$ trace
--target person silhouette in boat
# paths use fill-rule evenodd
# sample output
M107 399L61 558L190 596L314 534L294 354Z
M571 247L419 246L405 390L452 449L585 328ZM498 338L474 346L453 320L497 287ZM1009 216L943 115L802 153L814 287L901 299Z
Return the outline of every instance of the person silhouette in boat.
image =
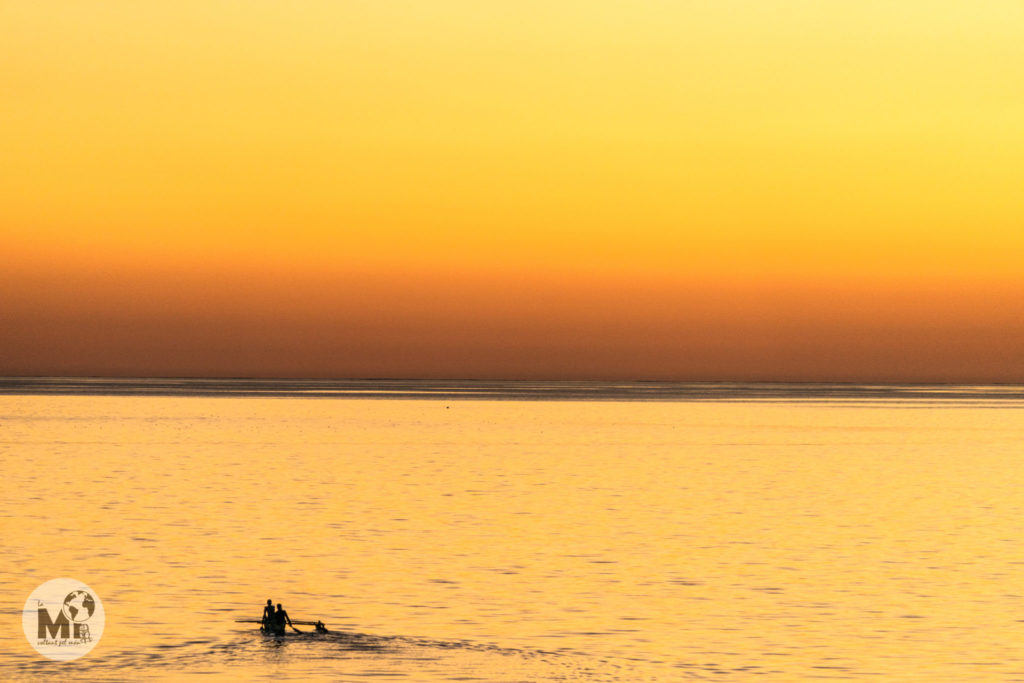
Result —
M274 607L271 599L268 599L263 611L262 622L262 631L269 633L272 629L274 614Z
M283 636L285 633L285 626L286 624L294 629L294 627L289 617L287 612L283 609L282 604L278 603L276 612L273 615L273 633L277 636Z

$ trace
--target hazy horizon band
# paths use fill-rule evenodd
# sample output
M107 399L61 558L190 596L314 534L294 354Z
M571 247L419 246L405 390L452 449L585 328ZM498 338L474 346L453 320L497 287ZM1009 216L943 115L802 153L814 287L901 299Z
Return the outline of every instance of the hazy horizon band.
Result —
M304 398L477 400L591 400L618 401L774 401L811 400L972 401L1024 402L1024 385L962 384L881 384L765 382L563 381L506 380L342 379L157 378L0 377L0 395L45 395L251 397Z

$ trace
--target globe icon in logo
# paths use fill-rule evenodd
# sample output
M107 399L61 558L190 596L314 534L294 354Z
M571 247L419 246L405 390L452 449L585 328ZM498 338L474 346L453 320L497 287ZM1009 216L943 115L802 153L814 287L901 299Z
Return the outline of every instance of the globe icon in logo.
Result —
M95 610L95 603L92 596L87 592L83 590L75 590L68 594L64 600L62 608L63 614L73 623L79 623L87 621L92 615Z

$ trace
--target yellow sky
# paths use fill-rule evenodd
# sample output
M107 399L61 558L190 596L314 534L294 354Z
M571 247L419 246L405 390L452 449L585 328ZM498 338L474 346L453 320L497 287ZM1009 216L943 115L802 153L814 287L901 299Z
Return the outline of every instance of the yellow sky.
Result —
M967 288L1007 297L1001 312L1020 304L1004 293L1024 290L1024 4L1017 2L870 1L542 2L125 2L7 2L0 5L0 264L7 298L45 323L67 301L58 284L74 274L83 317L118 298L110 283L149 281L135 272L177 272L195 289L223 279L282 283L299 273L386 283L364 291L366 301L395 305L393 292L446 284L420 310L443 317L450 292L494 278L508 284L532 277L552 284L551 297L580 286L571 315L603 306L599 292L615 283L640 281L669 299L706 289L756 293L767 285L828 290L891 292L914 309L913 291L938 299ZM467 310L463 326L486 313L500 319L504 302L483 300ZM743 320L762 321L795 301L782 295Z

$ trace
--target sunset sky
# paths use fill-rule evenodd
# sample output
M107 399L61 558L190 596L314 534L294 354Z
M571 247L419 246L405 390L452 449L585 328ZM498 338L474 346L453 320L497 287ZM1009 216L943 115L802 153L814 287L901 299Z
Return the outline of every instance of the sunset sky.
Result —
M1024 382L1024 2L919 0L493 1L24 1L0 3L0 375L60 375L820 380Z

